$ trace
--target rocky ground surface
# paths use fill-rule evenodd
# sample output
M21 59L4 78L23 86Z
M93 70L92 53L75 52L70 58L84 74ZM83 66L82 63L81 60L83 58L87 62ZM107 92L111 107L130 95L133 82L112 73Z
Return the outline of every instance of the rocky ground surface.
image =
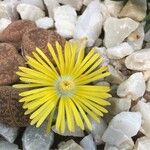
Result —
M146 0L129 0L124 6L122 1L117 1L105 0L101 2L100 0L4 0L0 0L0 119L2 120L0 124L0 150L47 150L51 149L70 150L144 150L150 150L150 31L144 33L144 26L145 22L142 21L146 15L147 5ZM93 131L85 131L77 130L74 134L67 131L62 135L57 134L54 127L50 134L46 135L44 131L44 125L40 128L36 128L32 126L16 128L5 124L6 122L12 125L11 121L13 120L14 126L21 126L28 125L28 118L24 117L20 110L21 104L16 103L17 99L17 91L10 86L17 83L19 79L15 73L20 65L25 65L25 54L30 55L33 50L37 47L41 48L46 54L47 50L46 46L47 42L55 43L56 40L63 44L66 40L77 41L81 47L85 47L87 51L94 46L104 59L103 65L108 65L111 76L97 82L94 84L103 85L107 85L111 87L112 98L108 99L112 105L108 107L109 113L98 123L92 121ZM13 105L12 110L10 110L10 105ZM18 118L23 117L23 122Z

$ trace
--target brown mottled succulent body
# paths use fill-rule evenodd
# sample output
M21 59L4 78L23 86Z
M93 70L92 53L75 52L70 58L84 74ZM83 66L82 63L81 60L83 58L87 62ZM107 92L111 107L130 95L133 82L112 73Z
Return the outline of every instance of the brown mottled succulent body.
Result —
M29 20L19 20L14 22L13 22L10 24L9 24L7 28L2 31L2 33L0 33L0 40L1 42L5 42L10 43L14 45L18 48L20 48L21 43L23 34L26 32L27 32L32 29L37 27L35 23Z
M18 80L18 76L16 74L17 69L18 71L18 66L22 65L25 66L25 62L22 56L19 55L16 49L13 45L6 43L0 43L0 85L8 85L14 83Z
M22 48L24 52L25 55L32 55L32 52L35 51L36 47L40 48L46 55L50 57L51 60L52 58L49 54L48 48L47 47L47 43L51 43L54 48L55 46L55 42L58 41L62 47L65 43L65 39L63 38L57 33L55 31L42 29L41 28L37 28L32 30L31 29L28 33L27 31L23 36L22 43Z
M28 115L24 115L24 111L22 107L22 104L18 102L19 97L19 93L21 90L16 89L10 86L0 86L0 122L6 123L7 124L13 127L24 127L28 125L29 125L29 117Z

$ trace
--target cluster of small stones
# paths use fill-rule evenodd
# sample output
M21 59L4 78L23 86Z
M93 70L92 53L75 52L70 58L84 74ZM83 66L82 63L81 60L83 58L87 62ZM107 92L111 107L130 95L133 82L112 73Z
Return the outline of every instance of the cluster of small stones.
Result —
M129 150L150 150L150 32L144 33L144 22L142 21L146 15L147 5L146 0L130 0L124 5L123 1L99 0L0 0L0 150L47 150L51 149L70 150ZM40 129L33 126L29 126L29 117L23 115L22 105L16 101L19 99L18 91L11 86L19 81L15 73L20 65L25 67L25 55L32 55L32 51L37 47L41 48L45 54L47 51L46 45L49 41L53 45L57 40L62 46L66 40L77 41L80 47L86 48L87 52L92 47L96 47L97 52L99 52L104 59L103 65L108 65L111 76L93 83L99 85L107 85L111 87L112 98L108 99L112 105L108 108L109 112L102 120L100 117L100 123L95 122L91 119L93 130L82 132L78 127L75 133L71 133L67 130L61 135L59 135L53 126L51 133L46 135L44 131L44 124Z

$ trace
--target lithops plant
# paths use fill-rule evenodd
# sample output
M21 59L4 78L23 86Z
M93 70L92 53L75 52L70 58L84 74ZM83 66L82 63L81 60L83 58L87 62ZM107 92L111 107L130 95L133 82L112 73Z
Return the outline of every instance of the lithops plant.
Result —
M36 127L40 127L44 121L48 120L47 127L47 131L50 131L53 120L56 127L56 130L64 134L66 123L70 132L75 132L75 124L84 131L86 125L91 131L92 127L88 115L95 120L99 122L99 118L103 116L103 114L109 112L104 107L111 104L105 99L111 96L109 93L110 89L108 86L92 85L92 82L100 79L110 75L108 71L108 66L99 67L103 60L100 56L100 54L95 52L95 48L91 49L87 56L85 53L85 49L81 48L77 54L77 49L78 45L75 43L66 42L64 48L56 41L56 51L53 47L49 42L48 45L48 51L54 61L54 63L45 55L41 49L37 48L35 52L32 53L33 57L27 56L27 63L29 67L19 67L19 71L16 73L20 76L20 80L24 83L14 85L15 88L25 88L25 91L19 94L23 97L18 101L23 102L23 108L26 109L25 114L29 114L31 121L31 125L36 125ZM56 121L54 118L54 114L56 114Z
M24 111L22 107L22 103L20 103L18 102L19 98L19 92L23 91L14 88L10 86L0 86L0 122L6 123L7 124L13 127L24 127L28 125L29 125L29 116L25 115L24 116Z

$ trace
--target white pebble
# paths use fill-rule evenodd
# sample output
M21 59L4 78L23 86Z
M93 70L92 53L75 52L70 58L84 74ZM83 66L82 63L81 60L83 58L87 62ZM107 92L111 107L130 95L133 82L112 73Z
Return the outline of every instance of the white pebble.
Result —
M107 100L111 103L110 111L110 114L115 115L120 113L124 111L129 111L129 110L131 106L131 99L127 98L120 98L112 97Z
M150 138L145 136L144 136L140 138L138 138L136 142L133 150L149 150L150 148Z
M111 59L120 59L126 56L131 54L134 50L133 49L127 42L124 42L114 47L109 48L106 50L107 54L107 56Z
M12 22L10 20L5 18L1 18L0 21L0 32L1 32Z
M132 138L129 138L129 139L122 143L118 146L111 145L107 143L105 145L104 150L132 150L134 146L134 142L133 142Z
M131 109L134 111L140 112L142 116L142 121L141 132L145 135L149 137L150 137L150 102L146 103L142 101L140 101Z
M45 15L44 11L43 11L39 8L33 5L27 4L20 4L17 6L17 10L20 15L22 19L27 19L28 20L35 21L40 18L43 18Z
M117 91L117 95L121 97L128 97L132 99L133 100L135 100L140 97L144 95L146 87L144 77L142 73L141 72L137 72L137 73L132 74L130 77L119 85Z
M146 90L150 92L150 78L147 82L147 85Z
M105 33L104 42L105 46L108 48L116 46L124 41L125 38L129 36L131 32L135 31L139 24L139 23L129 18L117 19L119 18L110 17L108 18L107 18L104 24L104 29Z
M17 0L6 0L1 2L0 0L0 18L5 18L13 21L18 19L19 16L18 15L16 8L19 3L19 1Z
M128 69L142 71L146 70L150 70L150 48L146 48L148 49L143 49L139 51L137 51L133 53L127 57L126 56L125 63L125 64Z
M78 39L83 38L87 38L88 42L88 46L90 47L90 46L94 45L95 42L98 38L101 32L103 21L103 17L101 13L101 5L99 1L97 0L93 0L87 7L81 16L80 15L77 21L75 30L74 35L73 37Z
M111 16L116 17L120 14L119 13L121 10L123 6L123 1L115 1L109 0L105 0L104 3L106 6Z
M108 65L109 72L111 73L111 76L106 77L106 80L111 83L114 84L119 84L123 82L126 78L127 77L123 75L120 71L115 69L112 65Z
M66 142L61 142L58 146L58 150L84 150L81 146L71 139L72 140L70 140Z
M143 71L143 73L145 81L148 81L150 78L150 70L145 70L147 71Z
M108 127L105 131L102 138L105 143L106 141L106 143L118 146L122 144L124 142L128 140L132 137L137 134L140 129L141 125L141 114L138 112L121 112L113 118L110 122Z
M119 130L121 129L114 128L110 126L105 130L105 131L102 137L103 141L111 145L119 146L120 145L124 142L129 140L130 138L121 131Z
M41 28L46 29L52 28L54 26L54 22L52 18L46 17L42 18L41 18L37 20L36 19L36 23L37 27Z
M79 137L83 137L84 135L84 134L83 130L79 128L79 127L75 125L75 132L70 132L68 129L67 124L66 124L64 133L61 133L58 131L57 130L54 125L53 127L52 125L52 129L54 132L63 136L70 136Z
M103 59L102 66L107 66L109 64L109 60L106 52L106 48L104 47L96 47L96 52L98 52Z
M46 5L48 11L49 17L53 18L54 16L54 9L60 6L57 0L44 0L44 4Z
M127 39L128 44L131 45L134 50L140 50L142 47L145 34L144 32L144 28L143 24L140 24L138 28L129 35Z
M54 10L54 17L56 29L58 33L62 36L66 38L68 38L72 37L75 29L75 25L77 17L77 16L76 12L74 8L68 5L65 5L58 7L55 9Z
M89 134L89 135L84 137L80 142L80 144L84 149L85 150L97 150L95 142L94 143L93 138L91 134Z
M107 126L106 122L102 119L101 118L99 123L90 118L90 121L92 126L92 130L87 132L91 133L91 135L92 135L94 140L97 145L102 144L103 143L102 138L102 136L107 127Z
M21 3L24 3L34 5L42 9L42 10L46 9L44 7L43 1L41 0L21 0Z
M77 10L79 11L81 8L83 3L82 0L58 0L59 3L63 4L67 4L71 6Z

